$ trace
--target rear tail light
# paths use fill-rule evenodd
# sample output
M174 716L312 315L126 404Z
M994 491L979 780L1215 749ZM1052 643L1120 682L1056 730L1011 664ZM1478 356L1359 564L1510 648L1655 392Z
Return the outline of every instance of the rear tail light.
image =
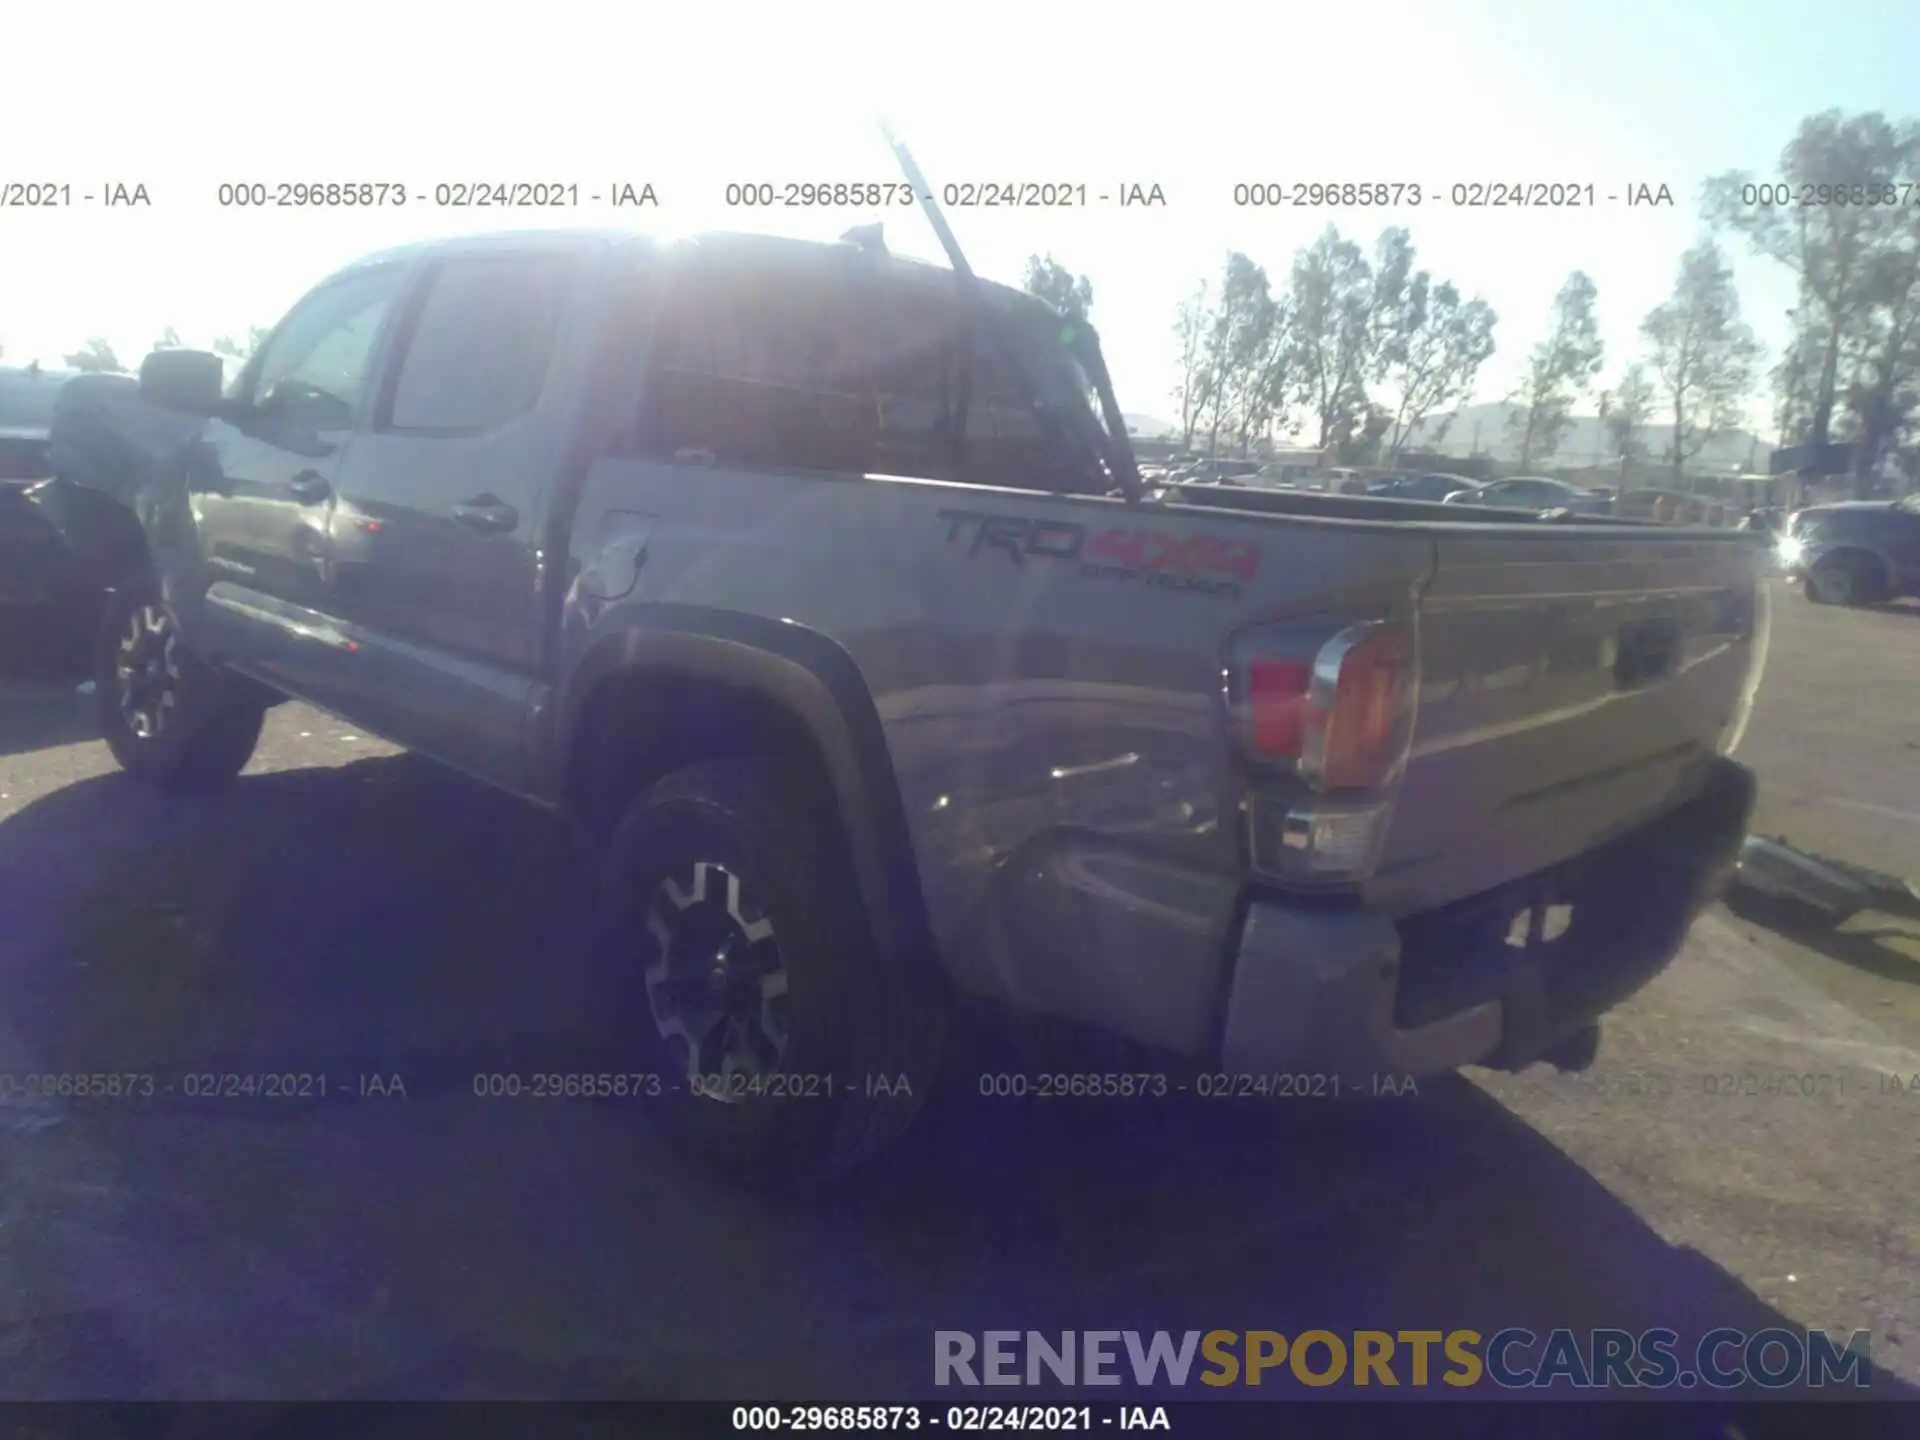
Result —
M1256 869L1283 879L1351 882L1370 873L1382 846L1396 785L1411 750L1419 680L1418 634L1412 623L1367 622L1336 629L1324 621L1266 627L1237 636L1227 661L1228 700L1236 737L1251 780L1247 802L1250 858Z
M1410 743L1418 676L1416 643L1412 628L1380 622L1352 626L1322 640L1280 632L1258 632L1242 640L1237 664L1243 675L1237 707L1245 756L1254 762L1288 767L1315 792L1374 790L1393 781L1405 761Z

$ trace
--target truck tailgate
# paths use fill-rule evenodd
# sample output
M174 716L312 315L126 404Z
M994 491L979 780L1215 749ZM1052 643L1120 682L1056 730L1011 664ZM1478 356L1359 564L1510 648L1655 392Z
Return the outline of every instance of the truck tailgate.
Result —
M1371 899L1399 914L1471 895L1579 854L1691 798L1750 699L1766 644L1762 545L1751 536L1608 526L1441 527L1435 534L1436 568L1420 603L1421 685L1413 748Z

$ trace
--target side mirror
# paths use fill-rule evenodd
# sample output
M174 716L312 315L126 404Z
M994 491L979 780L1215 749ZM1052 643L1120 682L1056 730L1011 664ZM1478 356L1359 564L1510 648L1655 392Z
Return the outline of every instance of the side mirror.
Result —
M144 400L161 407L201 415L211 415L218 407L222 394L224 363L220 356L207 352L175 349L152 352L141 364L138 387Z

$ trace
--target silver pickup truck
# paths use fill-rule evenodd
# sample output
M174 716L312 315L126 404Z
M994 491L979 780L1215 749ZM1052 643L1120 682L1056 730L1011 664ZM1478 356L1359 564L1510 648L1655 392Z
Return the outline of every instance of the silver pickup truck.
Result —
M123 767L175 791L218 787L245 767L268 705L290 695L578 822L603 848L601 940L625 996L619 1021L660 1121L699 1152L751 1177L815 1176L874 1153L907 1123L939 1060L944 1018L958 993L1099 1028L1158 1056L1228 1074L1345 1078L1591 1061L1598 1017L1661 969L1736 861L1755 787L1730 753L1749 714L1766 640L1762 542L1744 534L1528 517L1469 506L1211 487L1143 489L1093 332L1018 292L856 243L547 233L459 239L377 254L321 282L227 387L212 355L154 354L137 388L70 385L53 433L60 482L119 496L121 573L96 655L102 725Z

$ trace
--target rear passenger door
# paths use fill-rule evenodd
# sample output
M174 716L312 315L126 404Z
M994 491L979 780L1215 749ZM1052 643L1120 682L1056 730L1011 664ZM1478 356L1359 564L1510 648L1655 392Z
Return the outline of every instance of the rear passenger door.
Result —
M520 248L457 254L429 264L409 304L368 432L357 437L340 470L329 539L330 606L354 644L319 700L385 737L512 789L523 781L525 711L540 659L542 527L565 439L569 397L549 381L575 309L592 277L592 258L577 246L561 248L535 240Z

